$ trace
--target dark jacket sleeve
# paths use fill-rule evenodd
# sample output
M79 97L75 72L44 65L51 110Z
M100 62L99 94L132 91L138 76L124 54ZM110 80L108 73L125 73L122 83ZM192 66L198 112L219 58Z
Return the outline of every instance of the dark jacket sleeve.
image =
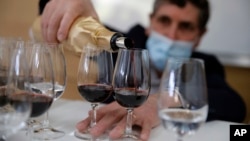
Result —
M214 56L201 53L194 53L193 56L194 57L203 59L205 63L205 67L207 83L208 92L209 108L208 118L207 119L208 121L213 120L222 120L236 122L240 122L244 121L246 114L246 109L245 104L243 100L237 92L230 87L226 81L225 76L224 69L222 65L220 63Z
M39 0L39 15L41 15L44 9L46 4L49 0Z

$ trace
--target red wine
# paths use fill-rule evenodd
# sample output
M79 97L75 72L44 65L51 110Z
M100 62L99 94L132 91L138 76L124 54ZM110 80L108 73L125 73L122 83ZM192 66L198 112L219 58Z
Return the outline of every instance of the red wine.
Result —
M10 104L14 104L19 102L23 102L24 97L27 101L25 102L31 102L32 104L31 118L32 117L36 117L41 115L47 111L51 105L53 100L53 97L51 97L44 95L40 94L36 94L32 93L34 94L20 93L22 94L15 94L11 95L9 99L10 103Z
M103 84L88 84L84 85L79 85L78 88L79 93L80 91L81 96L85 98L87 101L95 103L96 102L102 102L106 100L112 93L113 91L112 86Z
M134 108L138 107L144 103L147 99L148 95L148 92L144 90L138 90L127 88L123 88L125 89L119 89L115 90L115 98L116 100L121 106L129 108Z
M4 86L1 87L0 85L0 107L2 107L6 105L7 103L8 105L8 99L5 92L6 92L6 87Z
M0 95L0 107L2 107L6 105L7 103L8 105L8 100L7 96L3 95Z
M0 86L5 86L7 83L7 77L5 76L0 76Z

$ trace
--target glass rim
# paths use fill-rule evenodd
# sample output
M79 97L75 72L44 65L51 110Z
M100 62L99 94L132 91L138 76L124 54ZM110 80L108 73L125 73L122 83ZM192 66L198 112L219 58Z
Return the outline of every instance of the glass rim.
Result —
M204 60L199 58L170 58L166 61L171 62L195 62L204 63Z
M133 52L131 51L136 52L148 52L148 50L143 48L131 48L129 49L119 49L119 52Z

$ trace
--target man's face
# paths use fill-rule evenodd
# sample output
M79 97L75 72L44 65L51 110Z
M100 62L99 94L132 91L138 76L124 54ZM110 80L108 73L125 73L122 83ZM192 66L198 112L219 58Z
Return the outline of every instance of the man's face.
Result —
M175 5L171 4L165 4L161 5L157 11L152 15L151 14L150 22L150 26L149 28L165 36L174 40L189 41L195 42L195 46L197 46L200 40L202 33L200 30L198 25L199 9L189 3L187 3L185 7L181 8Z

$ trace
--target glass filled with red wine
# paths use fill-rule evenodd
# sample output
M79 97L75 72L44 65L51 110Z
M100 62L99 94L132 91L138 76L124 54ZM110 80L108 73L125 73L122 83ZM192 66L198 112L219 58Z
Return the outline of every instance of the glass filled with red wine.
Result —
M11 52L12 54L11 47L12 49L15 45L15 43L16 41L9 39L1 37L0 40L0 107L5 105L6 103L7 105L7 96L5 92L7 83L8 77L10 71L11 57Z
M43 131L43 126L39 126L33 119L42 115L47 112L53 102L55 95L55 80L50 53L46 47L44 47L42 43L30 43L30 46L26 45L26 54L28 62L29 74L29 79L30 83L26 87L32 91L32 94L30 98L32 102L32 105L31 118L28 123L29 125L29 129L32 130L33 134L32 133L32 138L37 139L43 139L43 140L47 139L48 134L44 129Z
M115 100L122 106L127 109L127 120L125 132L123 136L119 139L117 140L140 140L140 139L136 133L132 131L133 110L138 107L142 105L147 99L150 91L150 67L148 51L144 49L130 49L128 50L124 49L120 49L118 53L118 56L114 71L113 80L112 85L113 83L114 94Z
M0 140L3 141L7 139L7 138L21 129L25 127L26 120L30 117L31 105L29 98L30 91L23 86L29 83L28 79L28 75L27 62L25 58L24 51L23 42L12 39L6 38L0 38Z
M54 93L55 91L54 98L54 102L62 96L64 92L66 85L66 63L63 51L63 46L62 44L52 43L42 43L42 46L47 49L47 50L50 55L52 63L52 67L54 76ZM37 125L39 125L42 127L35 129L35 131L36 133L38 129L41 132L42 129L44 136L41 138L48 140L60 138L64 136L65 134L65 132L56 128L52 126L49 120L49 110L47 110L45 116L44 120L40 121L42 123ZM45 86L48 85L43 82L35 85ZM30 43L31 45L35 43Z
M111 96L113 92L112 82L113 70L113 66L112 53L108 52L104 50L96 49L97 47L96 46L91 44L87 44L87 45L84 49L81 55L81 58L79 64L77 82L78 86L78 90L81 96L86 100L91 103L92 111L90 128L85 131L80 131L76 130L75 132L75 136L84 140L104 140L108 139L108 135L104 133L104 134L98 137L94 137L90 135L89 130L91 127L95 126L97 121L96 120L97 114L96 110L99 103L103 102Z

